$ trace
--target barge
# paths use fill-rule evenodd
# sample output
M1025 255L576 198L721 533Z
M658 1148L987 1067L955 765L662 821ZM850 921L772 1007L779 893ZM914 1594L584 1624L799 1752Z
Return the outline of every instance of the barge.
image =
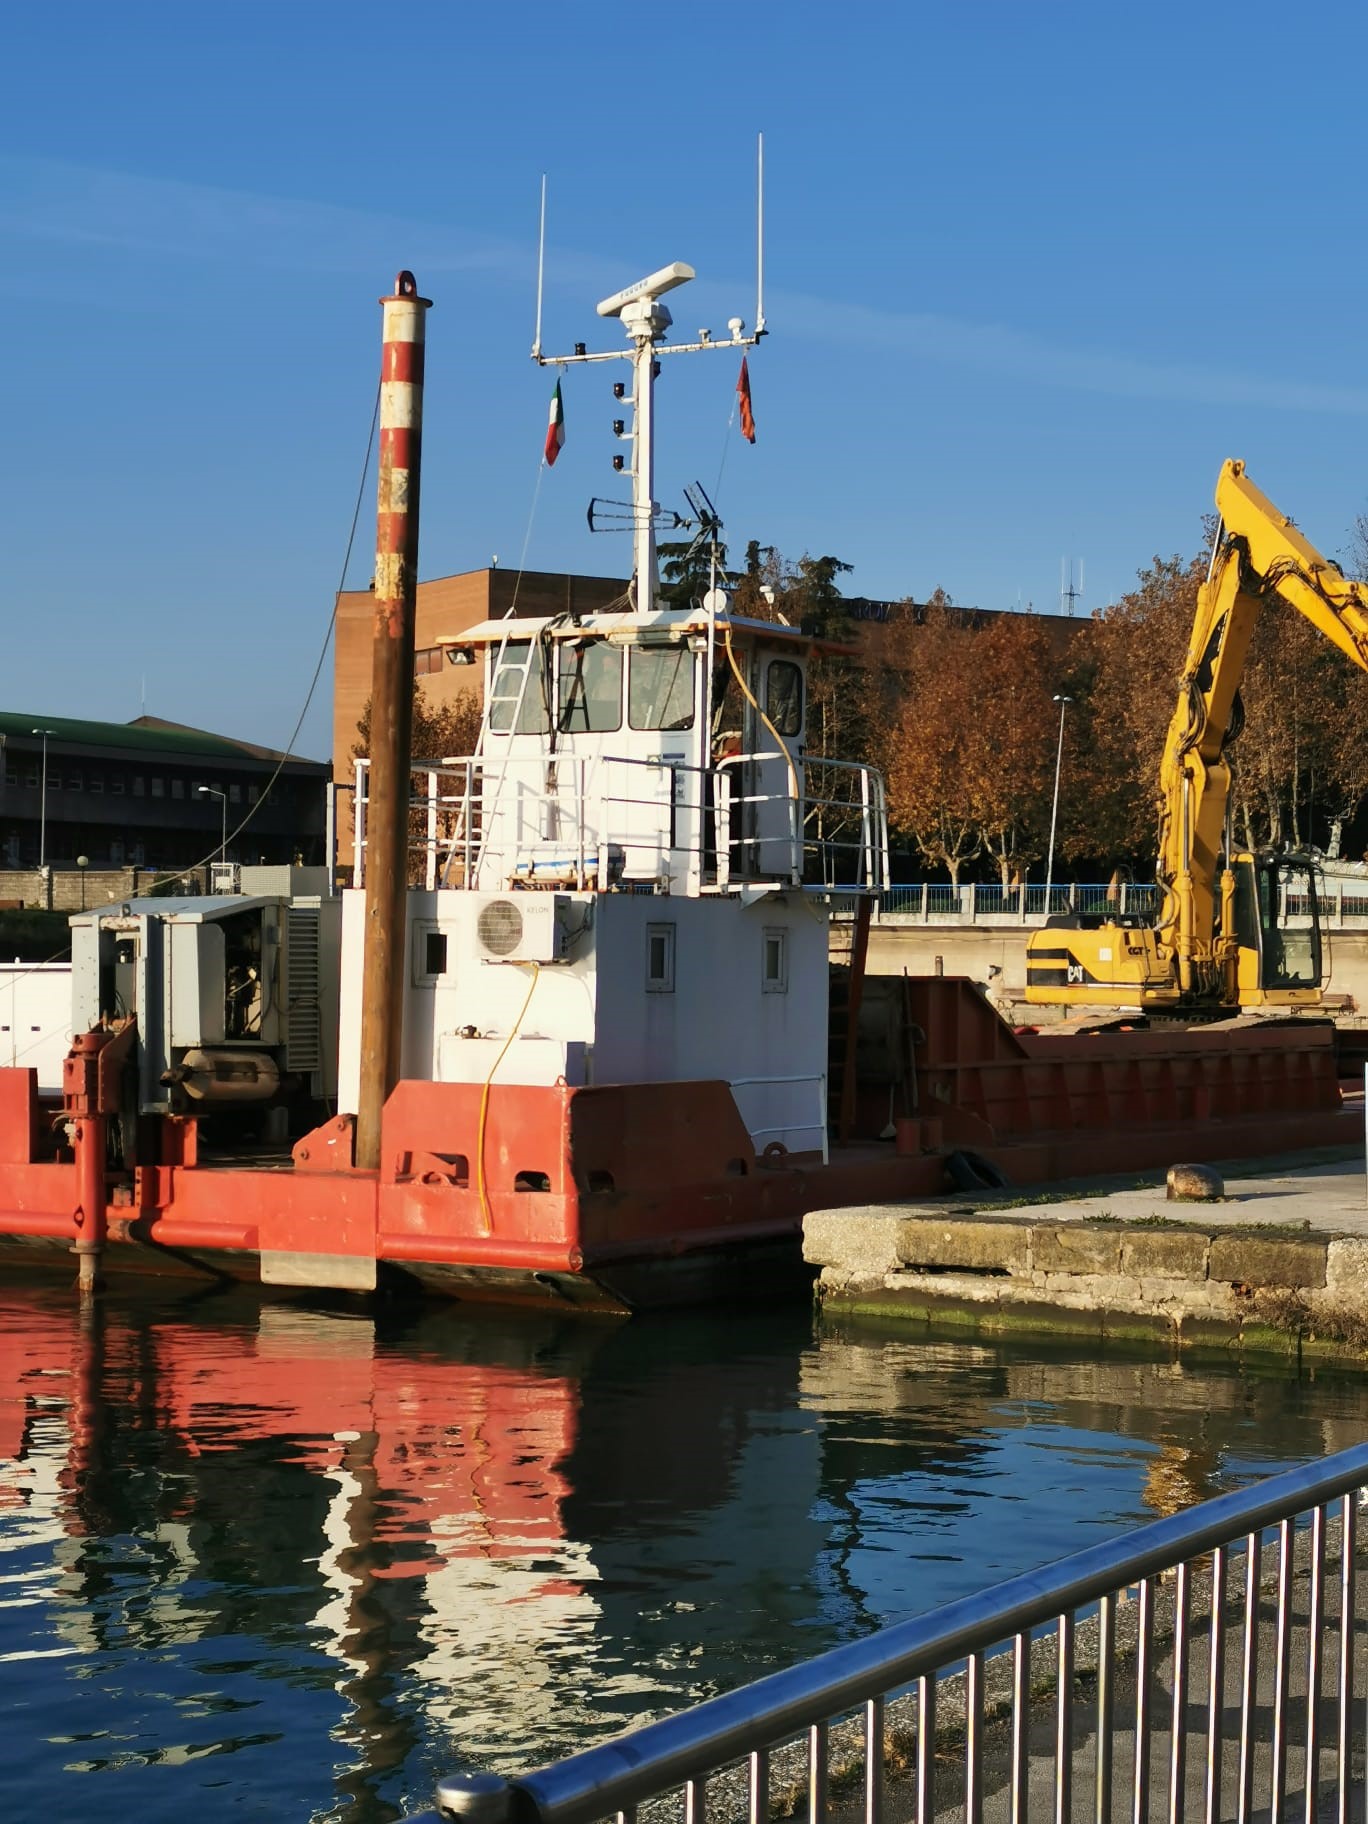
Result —
M883 781L869 766L809 751L808 668L819 643L794 627L736 613L719 566L715 516L694 521L712 585L682 605L662 596L655 548L661 513L654 496L654 390L664 355L752 351L764 329L671 344L664 295L694 275L675 264L598 306L626 329L626 349L547 362L628 360L631 427L633 578L618 607L593 613L510 617L452 634L452 653L484 669L484 723L475 753L418 760L408 753L425 303L407 272L385 301L372 761L358 764L353 886L302 893L245 873L234 895L129 901L73 918L70 1045L57 1083L21 1063L0 1070L0 1258L78 1267L84 1288L119 1269L361 1294L407 1287L433 1295L618 1311L717 1296L767 1297L804 1283L800 1228L806 1211L943 1190L1342 1142L1358 1127L1341 1100L1331 1025L1315 1021L1198 1033L1019 1034L964 980L866 977L869 906L888 881ZM850 933L848 956L832 965L833 913Z

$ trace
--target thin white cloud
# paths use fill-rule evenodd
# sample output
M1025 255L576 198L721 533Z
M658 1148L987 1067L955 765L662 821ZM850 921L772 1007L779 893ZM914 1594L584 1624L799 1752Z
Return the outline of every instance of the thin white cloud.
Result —
M777 327L815 339L858 341L919 360L950 363L1038 385L1062 387L1101 395L1209 406L1238 407L1350 416L1368 415L1368 390L1288 381L1272 376L1235 374L1200 365L1153 363L1109 352L1056 345L1001 325L974 324L926 313L885 312L799 293L771 301L767 313Z
M326 203L112 171L50 159L0 156L0 238L85 245L278 270L335 272L386 263L400 246L405 260L425 279L428 273L479 272L529 282L534 260L531 207L525 239L473 239L458 224L448 227ZM777 333L833 346L859 343L915 361L954 365L1036 386L1055 387L1107 397L1354 417L1368 415L1368 390L1221 371L1208 365L1153 362L1114 352L1055 344L1000 324L975 323L928 313L883 311L859 304L795 292L770 295L768 313ZM620 272L600 259L556 250L547 265L556 292L612 290L621 282ZM694 298L704 311L714 300L730 308L748 292L715 281L699 285Z
M240 190L110 171L53 160L0 156L0 232L12 237L108 247L119 250L299 270L344 270L370 259L373 248L402 245L412 265L429 270L504 270L525 273L530 262L527 243L458 240L456 230L312 200L264 196Z

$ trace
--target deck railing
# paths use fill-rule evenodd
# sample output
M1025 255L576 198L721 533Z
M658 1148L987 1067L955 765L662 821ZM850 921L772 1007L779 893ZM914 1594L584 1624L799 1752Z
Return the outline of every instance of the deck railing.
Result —
M1348 1822L1361 1812L1367 1642L1357 1567L1359 1506L1368 1477L1368 1447L1359 1447L1205 1503L626 1734L523 1777L461 1774L441 1782L429 1820L459 1818L474 1824L633 1824L644 1815L701 1824L764 1824L777 1811L825 1824L840 1794L842 1816L1011 1824L1100 1824L1263 1819Z
M769 753L733 755L706 769L668 758L500 756L497 763L471 756L414 763L409 804L409 850L420 858L425 885L469 886L501 892L511 885L554 885L583 888L672 880L674 891L724 891L758 883L778 883L857 897L880 893L888 882L887 816L882 776L865 765L825 759L799 759ZM367 844L369 761L358 759L355 772L353 881L363 885Z

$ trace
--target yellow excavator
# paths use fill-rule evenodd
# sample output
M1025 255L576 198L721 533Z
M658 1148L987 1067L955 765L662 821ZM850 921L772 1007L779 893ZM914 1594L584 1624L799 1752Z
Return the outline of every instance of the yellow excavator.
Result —
M1368 671L1368 586L1344 577L1246 477L1243 462L1226 461L1215 489L1219 521L1207 579L1199 589L1194 626L1161 764L1158 880L1163 896L1157 919L1085 913L1052 916L1027 941L1027 1002L1122 1007L1173 1017L1216 1018L1263 1007L1315 1006L1321 999L1322 963L1314 873L1304 854L1234 851L1230 827L1230 767L1226 752L1244 721L1238 692L1254 627L1267 600L1274 597L1301 614L1363 670Z

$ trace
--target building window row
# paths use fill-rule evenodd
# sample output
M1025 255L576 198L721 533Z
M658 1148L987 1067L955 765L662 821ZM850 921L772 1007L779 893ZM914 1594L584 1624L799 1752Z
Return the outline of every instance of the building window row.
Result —
M201 779L182 774L153 772L133 773L118 769L79 769L68 764L56 765L50 761L46 787L51 794L59 791L144 798L184 800L197 798L202 786L226 794L229 805L255 804L261 796L261 787L255 782L230 781L226 787L220 779ZM42 771L40 762L27 756L9 758L5 763L4 778L6 786L36 790L42 789Z

